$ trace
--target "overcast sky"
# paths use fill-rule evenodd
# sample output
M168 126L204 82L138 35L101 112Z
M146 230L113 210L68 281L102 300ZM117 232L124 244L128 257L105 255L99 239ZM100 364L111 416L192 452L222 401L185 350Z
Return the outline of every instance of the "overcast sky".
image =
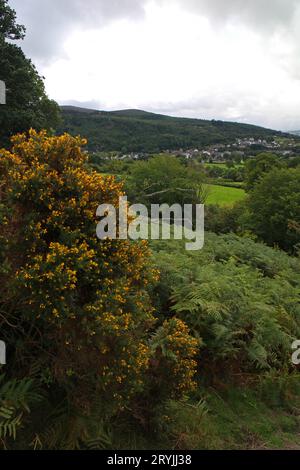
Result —
M9 0L10 5L16 9L19 21L27 26L27 36L22 45L23 50L31 57L40 72L46 79L46 86L49 96L62 104L73 104L105 110L136 108L178 116L231 120L258 124L276 129L291 130L300 128L300 0L15 0Z

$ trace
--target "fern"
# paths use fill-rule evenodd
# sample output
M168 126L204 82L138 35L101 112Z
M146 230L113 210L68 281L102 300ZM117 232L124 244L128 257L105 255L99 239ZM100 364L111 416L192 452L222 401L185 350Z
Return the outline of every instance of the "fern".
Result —
M10 438L16 440L18 430L22 427L23 423L24 414L30 414L30 405L38 402L42 399L42 395L37 391L33 380L26 378L20 380L16 379L9 380L5 382L5 376L3 373L0 377L0 439L4 447L7 448L7 439Z
M207 234L204 250L197 252L186 252L181 242L168 243L164 242L153 243L156 264L163 274L159 286L155 291L161 296L163 308L167 304L165 299L168 293L171 312L186 322L195 336L202 339L203 354L215 362L224 360L237 366L237 360L242 371L249 372L267 371L272 368L280 370L290 365L290 347L293 339L300 336L300 263L297 259L248 239L239 238L233 235L219 236Z

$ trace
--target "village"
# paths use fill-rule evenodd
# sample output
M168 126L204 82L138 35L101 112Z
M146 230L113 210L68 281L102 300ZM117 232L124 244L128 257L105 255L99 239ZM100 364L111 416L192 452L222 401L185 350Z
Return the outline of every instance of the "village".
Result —
M215 144L201 149L197 148L187 149L165 150L164 153L178 157L182 157L186 159L196 159L204 163L225 163L232 160L243 162L245 158L250 158L261 152L270 152L282 156L291 157L299 155L300 149L296 140L291 134L291 137L279 139L275 138L270 141L253 137L240 139L236 139L234 142L227 144ZM126 160L143 160L149 158L150 154L143 152L132 152L127 154L116 153L106 157L107 159Z

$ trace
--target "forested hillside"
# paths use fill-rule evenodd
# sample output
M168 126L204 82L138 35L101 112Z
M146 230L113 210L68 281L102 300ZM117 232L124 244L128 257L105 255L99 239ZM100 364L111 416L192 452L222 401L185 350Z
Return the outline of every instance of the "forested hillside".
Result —
M62 106L63 122L59 132L68 132L74 135L84 135L88 140L90 150L97 151L148 152L154 152L169 149L173 149L197 147L213 144L231 142L237 138L253 137L267 139L272 139L274 135L284 135L279 132L251 125L240 123L171 117L137 110L130 110L107 112L91 110L69 106Z

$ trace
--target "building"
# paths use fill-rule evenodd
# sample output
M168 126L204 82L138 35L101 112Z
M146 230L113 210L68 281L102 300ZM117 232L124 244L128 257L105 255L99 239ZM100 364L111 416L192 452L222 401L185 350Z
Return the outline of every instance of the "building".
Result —
M6 102L6 89L5 84L4 82L0 80L0 104L5 104Z

